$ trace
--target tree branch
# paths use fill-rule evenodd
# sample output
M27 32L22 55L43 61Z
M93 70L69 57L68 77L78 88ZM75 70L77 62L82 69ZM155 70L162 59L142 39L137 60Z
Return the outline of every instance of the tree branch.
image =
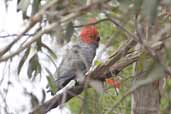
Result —
M59 23L60 22L61 23L65 23L72 19L73 19L79 16L84 14L93 9L96 8L96 9L103 4L111 0L106 0L104 1L98 1L91 4L77 9L76 11L72 12L69 14L63 17L59 20L59 22L53 23L51 24L47 27L33 36L32 40L31 40L25 44L25 45L14 52L10 54L3 56L13 45L15 43L20 39L23 35L24 34L33 26L29 25L30 27L28 28L27 26L25 30L26 31L24 31L11 43L4 49L0 52L0 62L3 61L7 60L8 59L13 57L28 47L33 43L39 39L44 34L55 28ZM32 17L37 19L32 19L36 21L30 21L34 24L36 23L34 22L37 22L42 15L42 13L45 11L43 10L41 11L35 15L37 17ZM46 9L48 8L43 8Z
M54 0L50 2L46 5L37 13L33 16L31 18L28 24L25 29L21 32L15 40L14 40L2 50L0 52L0 57L4 55L8 50L10 50L13 45L21 39L23 35L29 31L36 23L40 21L42 17L45 13L45 11L53 5L59 2L61 0Z
M80 25L76 25L72 27L77 28L78 28L91 25L95 25L102 22L106 21L110 21L110 19L106 18L102 19L101 19L93 23L84 24Z
M123 45L123 47L118 50L114 55L115 56L110 57L109 60L102 65L101 65L89 73L88 72L87 76L89 79L104 80L107 78L113 77L112 76L112 74L118 72L122 71L122 70L136 61L137 61L142 52L137 53L133 53L133 54L128 56L128 57L123 58L120 62L116 63L116 61L117 61L123 57L122 54L126 55L127 54L129 49L131 48L131 44L136 42L132 42L130 41L127 45ZM39 106L34 110L30 113L28 114L45 114L50 110L56 107L60 104L63 94L57 94L59 95L55 95L54 97L47 101L43 104ZM78 95L84 90L83 87L85 86L81 85L77 87L75 87L73 88L68 91L65 102L69 101L73 97ZM161 41L160 43L153 44L153 49L158 50L160 50L162 45L163 45ZM133 89L130 90L131 92L136 89L131 90ZM99 75L99 72L103 74ZM129 92L126 95L131 93ZM142 86L141 84L140 86ZM138 88L137 86L136 88Z
M17 34L9 34L5 35L0 35L0 39L1 38L14 37L18 36L18 34ZM25 36L30 36L28 37L35 35L33 34L29 34L26 33L22 35Z
M126 54L131 47L131 46L133 42L131 40L129 44L128 42L128 45L122 45L125 46L119 49L121 50L119 50L113 55L116 55L112 57L111 56L110 61L109 61L105 64L98 67L94 70L92 72L88 73L87 77L90 78L97 79L98 77L101 78L98 72L105 72L105 70L109 69L109 67L113 65L115 62L121 58L123 53ZM32 112L29 114L44 114L46 113L53 108L54 108L60 104L62 96L63 96L63 94L59 94L57 95L56 95L52 98L43 104L39 106ZM72 98L73 97L79 94L83 91L83 87L85 86L81 86L78 88L74 88L68 91L70 91L75 94L74 95L68 94L67 94L65 102L66 102ZM117 69L112 69L115 70L119 70L115 67ZM125 65L121 65L119 66L123 66ZM122 69L120 68L119 68L120 70Z

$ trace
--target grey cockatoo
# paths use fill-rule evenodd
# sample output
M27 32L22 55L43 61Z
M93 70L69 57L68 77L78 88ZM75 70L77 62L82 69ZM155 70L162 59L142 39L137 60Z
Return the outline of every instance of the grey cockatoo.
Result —
M82 28L80 34L80 38L78 42L74 45L73 45L71 49L68 49L66 54L64 55L63 60L58 68L57 79L56 81L58 90L63 88L65 86L72 80L76 81L79 86L79 83L84 80L85 74L89 69L96 54L96 50L98 47L99 41L100 39L99 34L95 26L93 25L89 25L91 26L86 26Z

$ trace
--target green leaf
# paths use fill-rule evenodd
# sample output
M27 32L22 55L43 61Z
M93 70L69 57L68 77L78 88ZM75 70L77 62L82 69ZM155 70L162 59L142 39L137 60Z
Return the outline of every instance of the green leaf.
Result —
M67 24L66 32L65 37L66 37L66 41L69 42L70 41L72 36L74 32L74 30L73 23L71 22Z
M139 13L140 12L143 1L144 0L135 0L134 2L135 14Z
M25 52L22 58L19 63L17 71L17 74L19 74L23 65L25 62L30 52L30 48L28 48Z
M38 55L36 54L29 60L29 64L27 72L29 78L32 78L33 76L33 80L41 71L41 66L38 59Z
M21 0L17 0L17 6L19 4Z
M18 3L17 9L23 11L21 12L26 12L28 7L30 3L30 0L19 0L17 1Z
M49 76L46 77L48 82L48 84L52 93L55 94L57 91L57 87L55 82L55 78L54 80L52 73L46 68L45 69L49 75Z
M47 48L47 50L51 55L55 60L57 58L57 54L56 56L55 52L53 52L53 50L47 46L47 45L42 42L42 48L43 46L46 50Z
M37 47L37 50L40 51L42 46L42 42L40 37L39 41L38 39L36 43Z
M21 0L17 1L18 3L17 7L17 11L21 11L20 10L22 11L23 19L27 19L28 18L27 14L27 10L29 6L30 2L30 0Z
M30 93L31 100L31 104L32 108L34 108L39 105L39 101L37 97L32 93Z
M102 64L102 62L98 60L96 60L95 63L96 66L98 66Z
M42 95L41 104L43 104L46 98L46 93L44 89L42 89Z
M31 13L32 16L36 13L38 12L40 5L40 1L42 0L33 0L32 7L32 15Z

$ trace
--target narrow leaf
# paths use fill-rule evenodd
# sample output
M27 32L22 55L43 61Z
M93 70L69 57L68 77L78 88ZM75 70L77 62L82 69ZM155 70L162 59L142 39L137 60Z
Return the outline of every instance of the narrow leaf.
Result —
M43 104L46 98L46 93L44 89L42 89L42 95L41 104Z
M34 108L39 105L39 101L37 97L32 93L30 93L31 100L31 104L32 108Z
M96 66L102 65L102 62L98 60L96 60L95 63Z
M21 10L22 12L26 12L28 7L30 3L30 0L18 0L17 12L19 10Z
M31 13L32 17L36 12L38 12L40 5L40 1L42 0L33 0L32 7L32 15Z
M49 86L52 93L53 94L55 94L57 92L57 88L54 77L53 76L51 72L46 68L45 69L49 75L49 76L46 77L48 82L48 86Z
M43 47L48 50L48 51L55 60L57 57L55 53L56 52L52 52L54 51L46 45L47 44L42 43L42 47Z
M19 74L23 65L25 62L30 52L30 48L29 48L25 51L24 55L20 61L18 66L17 73Z
M32 78L33 76L33 80L41 71L41 66L38 59L38 55L36 54L29 60L29 64L27 73L29 78Z

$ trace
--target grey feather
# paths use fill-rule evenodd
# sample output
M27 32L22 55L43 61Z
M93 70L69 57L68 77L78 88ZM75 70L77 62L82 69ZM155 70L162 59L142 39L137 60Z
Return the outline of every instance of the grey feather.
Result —
M84 75L89 69L94 58L96 53L97 44L89 44L79 41L75 46L74 44L70 50L69 48L63 58L63 60L59 68L58 67L57 77L57 81L56 79L58 89L60 89L64 87L69 81L74 79L75 80L79 80L78 72Z

